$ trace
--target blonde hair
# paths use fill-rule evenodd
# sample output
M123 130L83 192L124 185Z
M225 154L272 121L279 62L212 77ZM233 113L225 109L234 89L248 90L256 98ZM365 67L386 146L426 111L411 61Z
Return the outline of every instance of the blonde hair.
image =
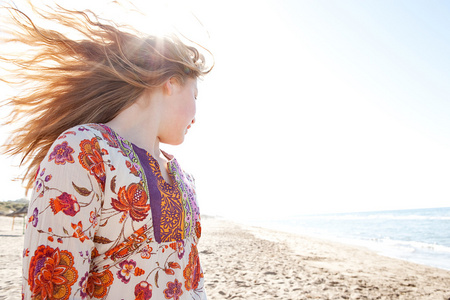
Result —
M83 37L79 40L71 39L58 31L45 29L36 25L27 14L16 8L3 6L9 13L7 37L2 42L25 45L33 51L29 56L0 54L0 62L15 67L10 73L12 80L1 79L12 85L21 85L27 89L24 93L4 100L3 106L12 106L12 113L5 124L12 125L18 121L25 122L23 127L14 129L2 153L13 155L22 155L22 164L26 164L26 171L21 179L25 182L27 191L32 186L35 173L52 144L61 133L74 126L87 123L107 123L135 101L145 91L161 87L168 78L174 77L182 84L186 78L197 78L208 73L213 68L206 66L204 57L195 47L186 45L178 36L172 35L161 37L144 35L134 30L117 26L113 22L101 21L92 11L73 11L59 7L51 11L33 11L46 20L55 20L62 26L74 29Z

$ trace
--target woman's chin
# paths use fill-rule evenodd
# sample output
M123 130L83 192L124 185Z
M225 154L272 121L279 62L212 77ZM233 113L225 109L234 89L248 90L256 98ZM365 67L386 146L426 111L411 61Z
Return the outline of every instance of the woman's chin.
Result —
M184 135L178 138L174 138L166 140L161 140L161 144L162 143L175 146L182 144L184 141Z

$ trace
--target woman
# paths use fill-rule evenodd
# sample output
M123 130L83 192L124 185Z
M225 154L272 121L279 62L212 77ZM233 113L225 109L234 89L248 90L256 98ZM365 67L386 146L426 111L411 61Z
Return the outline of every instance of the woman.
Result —
M52 12L39 12L40 16L74 29L82 35L82 39L71 39L59 32L38 27L26 14L14 8L4 7L11 15L10 24L16 26L9 32L9 40L26 45L32 49L31 56L17 55L1 56L1 61L18 66L13 72L17 83L26 84L25 93L9 99L8 104L14 109L8 124L24 121L25 125L15 131L6 147L7 153L22 155L28 169L24 177L28 189L32 189L25 240L23 267L23 295L25 299L207 299L196 245L201 234L200 218L193 178L182 170L176 159L159 149L161 143L177 145L183 142L185 134L195 120L195 100L197 96L197 79L210 71L197 49L186 45L177 36L155 37L119 29L114 23L100 22L93 13L60 9Z

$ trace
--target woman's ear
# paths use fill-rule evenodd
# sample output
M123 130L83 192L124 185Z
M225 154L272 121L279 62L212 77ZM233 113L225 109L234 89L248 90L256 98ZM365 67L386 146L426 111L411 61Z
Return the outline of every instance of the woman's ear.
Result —
M174 91L177 87L177 85L179 85L178 81L175 77L171 77L164 83L163 87L164 91L167 94L165 95L171 96L174 92Z
M163 86L163 91L166 95L170 96L172 95L174 91L174 81L173 77L172 77L167 80L166 81Z

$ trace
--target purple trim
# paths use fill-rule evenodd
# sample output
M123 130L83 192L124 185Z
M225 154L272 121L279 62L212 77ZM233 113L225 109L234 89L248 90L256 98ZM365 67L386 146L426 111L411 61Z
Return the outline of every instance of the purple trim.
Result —
M138 157L146 176L148 189L150 195L149 196L150 203L152 216L152 220L154 231L155 240L159 243L161 243L161 233L160 229L161 221L161 194L158 188L157 179L150 166L150 161L146 151L133 144L132 144L134 151Z

